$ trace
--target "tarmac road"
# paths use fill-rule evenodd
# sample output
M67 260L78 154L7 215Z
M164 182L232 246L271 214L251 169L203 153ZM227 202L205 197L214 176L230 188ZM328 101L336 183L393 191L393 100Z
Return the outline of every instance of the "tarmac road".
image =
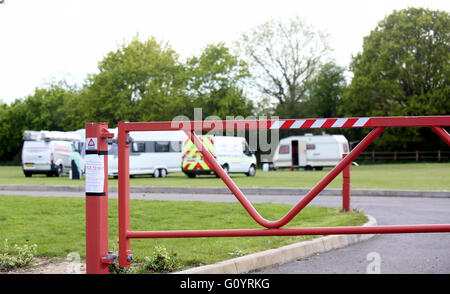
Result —
M314 274L318 273L327 274L363 274L367 273L400 274L450 274L450 233L423 233L421 234L390 234L378 235L367 241L347 247L264 270L256 272L266 274L297 274L301 273ZM450 223L450 198L368 197L352 197L351 206L375 217L379 225L424 224L441 224ZM151 200L155 199L168 200L216 201L221 202L236 201L233 195L187 194L138 194L131 194L131 198ZM276 202L290 204L295 204L299 201L299 196L265 195L247 195L248 199L253 202ZM1 194L12 195L84 197L84 193L74 192L24 191L20 192L10 191L0 191ZM341 207L341 198L336 196L319 196L312 201L310 205ZM118 196L110 192L110 199Z
M266 274L358 274L372 273L393 274L450 274L450 233L424 233L422 234L388 234L378 235L367 241L344 248L317 255L304 260L300 260L258 272ZM364 197L352 197L352 208L360 209L376 218L379 225L410 224L439 224L450 223L450 199L410 198ZM337 197L316 198L311 204L331 206L339 206L341 199Z

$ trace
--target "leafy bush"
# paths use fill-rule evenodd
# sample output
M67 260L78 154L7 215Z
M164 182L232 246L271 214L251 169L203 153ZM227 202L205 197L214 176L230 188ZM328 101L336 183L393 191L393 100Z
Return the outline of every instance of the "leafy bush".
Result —
M30 245L25 244L21 247L17 245L14 245L14 252L18 252L13 256L7 239L5 239L3 250L0 253L0 271L10 271L11 269L23 267L27 265L34 259L34 255L36 254L37 246L36 244Z
M137 271L133 268L129 267L120 267L118 263L116 262L117 263L110 264L109 267L109 274L135 274L136 272Z
M180 266L180 262L177 258L177 253L169 253L167 249L163 246L156 246L152 256L144 258L143 267L146 271L155 272L165 273L175 271Z

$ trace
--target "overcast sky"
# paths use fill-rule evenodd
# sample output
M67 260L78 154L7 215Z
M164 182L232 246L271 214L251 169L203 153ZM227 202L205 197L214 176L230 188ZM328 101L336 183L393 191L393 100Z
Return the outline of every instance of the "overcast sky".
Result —
M17 98L21 98L33 93L35 88L47 86L52 82L65 79L69 84L81 84L88 73L95 73L99 61L109 52L138 35L142 40L154 35L158 40L167 41L183 58L198 54L208 44L223 41L229 44L238 39L241 34L253 27L272 19L285 19L298 15L314 27L330 33L330 44L334 51L331 55L339 65L348 66L352 56L361 51L363 39L382 19L393 11L409 7L422 7L450 11L450 0L378 0L374 1L352 0L295 0L229 0L225 1L203 0L171 0L157 1L121 0L6 0L0 7L0 100L8 103Z

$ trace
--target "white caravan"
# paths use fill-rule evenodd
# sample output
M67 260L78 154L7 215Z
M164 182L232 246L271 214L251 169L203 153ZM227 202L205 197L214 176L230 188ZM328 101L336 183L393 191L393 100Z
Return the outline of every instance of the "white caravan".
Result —
M26 177L30 177L34 174L45 174L48 176L60 176L63 174L68 173L71 168L71 161L79 151L77 148L78 144L82 139L80 135L70 132L46 131L24 131L23 137L24 141L22 152L22 168Z
M141 131L137 132L130 132L130 137L134 140L130 147L130 154L129 163L130 175L142 175L149 174L156 178L161 177L165 177L169 172L181 172L181 160L183 143L187 138L185 131ZM110 144L108 151L108 175L118 177L118 155L117 144ZM108 130L116 135L117 138L117 129Z
M345 154L349 152L349 147L347 139L342 135L328 135L330 134L318 135L307 134L304 136L293 136L281 139L277 147L273 156L272 162L275 169L280 168L304 168L309 171L313 169L320 170L324 167L337 165Z
M249 149L247 143L244 137L220 136L202 136L202 143L215 157L226 173L244 173L248 176L254 176L256 172L256 158L253 151L252 153ZM182 160L183 171L188 177L193 178L197 175L206 174L214 174L215 172L211 166L204 160L203 155L199 152L194 144L189 140L187 140L183 148L183 162Z

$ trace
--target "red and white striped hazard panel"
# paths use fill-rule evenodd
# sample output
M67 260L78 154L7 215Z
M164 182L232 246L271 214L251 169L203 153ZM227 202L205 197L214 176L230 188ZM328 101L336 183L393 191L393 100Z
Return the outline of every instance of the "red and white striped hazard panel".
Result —
M291 119L272 121L269 129L299 129L328 128L339 128L362 127L366 127L371 118L366 117L364 118L349 118L311 119Z

